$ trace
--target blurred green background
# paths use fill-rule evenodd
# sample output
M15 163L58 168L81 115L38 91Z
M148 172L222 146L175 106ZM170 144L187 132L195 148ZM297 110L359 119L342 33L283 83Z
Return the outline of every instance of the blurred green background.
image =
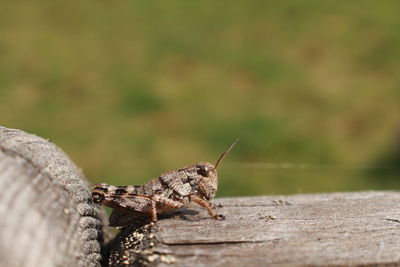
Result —
M64 149L81 168L91 181L119 184L140 184L164 171L203 161L215 162L219 155L238 137L240 142L225 160L219 171L220 181L219 196L274 194L400 188L400 38L399 1L194 1L185 0L163 1L2 1L0 9L0 125L20 129L48 138Z

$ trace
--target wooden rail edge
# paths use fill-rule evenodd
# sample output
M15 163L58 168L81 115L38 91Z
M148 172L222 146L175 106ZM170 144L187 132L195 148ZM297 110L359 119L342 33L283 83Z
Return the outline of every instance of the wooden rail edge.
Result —
M219 207L217 212L226 215L226 220L212 220L205 211L195 205L162 218L154 224L135 225L122 229L112 247L109 260L110 266L268 266L272 265L309 266L387 266L400 265L400 193L391 191L371 191L367 192L293 195L289 196L266 196L216 199L215 204Z

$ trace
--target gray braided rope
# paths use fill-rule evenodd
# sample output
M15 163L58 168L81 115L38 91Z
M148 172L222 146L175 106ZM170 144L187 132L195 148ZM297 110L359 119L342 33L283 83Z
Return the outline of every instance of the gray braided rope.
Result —
M101 209L92 204L90 187L79 168L77 168L63 151L45 139L17 130L0 127L0 266L100 266L102 258L104 216Z

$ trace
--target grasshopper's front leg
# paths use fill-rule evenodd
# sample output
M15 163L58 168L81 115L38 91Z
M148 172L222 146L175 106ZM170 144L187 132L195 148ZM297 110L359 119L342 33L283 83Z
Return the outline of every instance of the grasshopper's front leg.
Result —
M219 219L224 220L225 218L225 216L221 214L216 214L213 210L213 209L208 201L199 197L196 195L190 195L189 197L190 201L192 201L205 208L206 208L210 216L217 220Z
M152 197L151 204L151 218L152 222L156 222L157 220L157 215L156 202Z

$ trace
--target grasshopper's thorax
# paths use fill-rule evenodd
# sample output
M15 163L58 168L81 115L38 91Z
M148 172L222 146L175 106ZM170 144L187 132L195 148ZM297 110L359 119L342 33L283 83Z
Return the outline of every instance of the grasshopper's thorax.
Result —
M218 181L217 176L217 172L213 164L206 162L201 162L197 164L196 163L197 172L200 177L197 192L198 195L203 198L208 200L212 199L215 195L217 191Z

